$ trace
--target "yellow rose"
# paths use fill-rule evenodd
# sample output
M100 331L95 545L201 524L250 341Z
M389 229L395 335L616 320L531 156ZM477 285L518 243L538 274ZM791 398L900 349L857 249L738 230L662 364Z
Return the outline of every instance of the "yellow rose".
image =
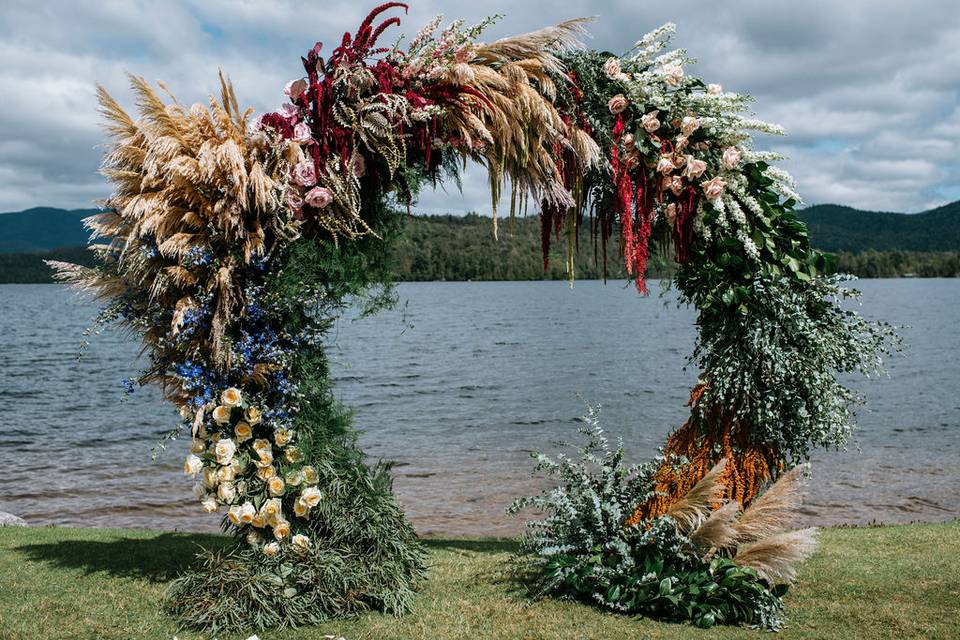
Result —
M194 454L200 454L204 452L206 448L204 441L197 439L193 439L191 443L190 451Z
M242 401L240 390L235 388L228 388L222 393L221 400L223 404L229 407L234 407L240 405Z
M278 539L282 539L290 534L290 527L289 523L285 520L278 520L273 527L273 532L274 536Z
M214 452L220 465L230 465L236 452L236 445L230 438L222 438L217 441Z
M265 555L270 556L274 556L280 551L280 547L278 543L274 542L264 545L262 550Z
M312 508L317 506L322 498L322 493L317 487L307 487L302 493L300 498L308 507Z
M195 455L191 454L186 459L184 465L184 473L190 475L197 475L203 468L203 464L202 459Z
M274 476L268 480L267 484L270 494L275 496L279 496L284 493L285 485L284 481L278 476Z
M220 484L217 491L217 495L220 500L225 503L228 504L232 503L237 494L234 486L231 482L225 482Z
M212 488L216 486L219 482L216 469L211 467L207 467L203 469L203 477L202 481L204 485L208 488Z
M218 405L213 411L212 417L215 421L220 424L226 424L230 422L231 412L229 408L223 405Z
M275 475L275 469L269 465L267 465L258 467L257 472L257 477L264 481L267 481Z
M244 442L252 437L252 427L246 422L239 422L236 426L234 430L235 435L238 442Z
M267 518L271 518L280 514L282 509L281 501L277 498L270 498L263 504L262 512Z
M310 544L310 539L305 535L301 534L297 534L291 538L291 542L293 546L301 550L305 550L309 548Z
M255 407L250 407L246 409L245 414L246 420L252 425L256 425L261 421L262 415L259 409Z
M294 507L294 512L297 517L306 517L309 512L309 507L304 503L302 497L295 502Z
M258 528L262 528L266 525L266 521L264 517L259 513L254 516L251 522L251 525Z
M274 459L271 450L261 450L258 452L259 456L259 460L256 464L259 466L266 466L271 465Z
M292 441L293 437L293 431L289 430L290 429L281 428L274 431L274 439L276 443L279 447L284 447Z
M305 482L308 484L314 484L318 483L319 479L318 474L315 468L311 466L304 466L301 471Z

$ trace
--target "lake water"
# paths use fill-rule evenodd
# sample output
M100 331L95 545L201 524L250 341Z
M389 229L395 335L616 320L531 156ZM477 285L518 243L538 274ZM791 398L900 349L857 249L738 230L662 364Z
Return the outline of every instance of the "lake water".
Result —
M648 456L686 416L685 400L697 372L684 368L694 340L693 311L667 304L672 297L640 297L624 284L584 281L572 288L561 282L404 284L399 289L401 304L395 310L360 321L342 320L332 338L338 393L354 408L363 443L370 456L395 461L395 487L402 503L421 534L515 534L522 524L503 512L512 499L541 485L529 477L531 450L553 450L551 443L573 436L584 400L602 405L605 428L623 438L632 460ZM220 518L202 513L190 493L191 483L180 471L187 443L177 441L155 462L151 449L176 422L175 412L150 388L125 398L119 380L136 372L137 343L117 330L95 337L83 360L75 359L82 332L95 313L95 306L58 285L0 285L0 401L5 417L0 426L0 510L20 515L33 524L214 530ZM870 398L855 441L846 452L817 452L804 518L814 524L954 520L960 511L960 280L868 280L859 282L866 316L906 326L907 352L889 362L890 377L856 384Z

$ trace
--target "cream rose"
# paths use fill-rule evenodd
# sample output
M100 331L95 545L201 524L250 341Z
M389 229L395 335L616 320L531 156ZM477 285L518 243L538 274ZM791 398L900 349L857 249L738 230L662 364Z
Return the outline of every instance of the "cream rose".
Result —
M256 474L258 478L266 482L276 474L274 467L268 464L268 465L258 467Z
M220 465L230 465L236 452L236 444L229 438L222 438L215 444L215 454Z
M284 520L278 520L273 527L273 532L274 536L278 539L282 539L290 534L290 525L288 521Z
M281 428L274 431L274 440L278 446L282 447L285 446L291 442L293 438L293 431L285 428Z
M200 454L204 452L206 448L204 441L200 439L194 438L191 442L190 452L194 454Z
M658 118L659 110L655 110L640 117L642 127L649 133L654 133L661 127L661 123Z
M675 168L672 154L663 154L660 158L655 169L660 173L666 175L670 174Z
M297 517L306 517L309 512L309 507L305 503L302 498L298 498L294 504L294 512Z
M275 542L270 542L272 543L265 544L262 549L263 554L267 556L273 556L279 553L280 549L279 544Z
M297 470L289 471L285 476L285 481L288 486L299 486L303 481L303 477L301 471Z
M309 548L310 544L310 539L306 535L300 534L295 534L291 539L291 544L295 547L301 550L305 550Z
M674 175L670 177L669 184L665 186L676 196L680 196L683 192L685 187L685 184L682 177Z
M662 67L661 74L663 75L664 81L668 86L675 87L679 86L683 82L684 76L684 72L682 66L678 65L669 65Z
M196 455L192 454L187 456L184 465L184 473L190 475L196 476L203 468L203 460Z
M295 463L301 462L303 459L303 455L300 449L294 446L290 446L285 449L284 456L288 462Z
M241 443L249 440L252 436L252 427L246 422L240 422L235 426L234 432L237 442Z
M699 122L697 118L693 116L684 116L681 122L681 130L683 134L688 137L700 127Z
M628 107L628 99L622 94L617 94L608 101L608 108L611 114L617 115L623 112Z
M212 496L208 496L201 501L201 505L206 513L216 513L219 509L219 505L216 499Z
M217 423L221 424L225 424L229 423L231 415L230 408L223 405L218 405L213 411L212 417Z
M302 79L292 80L287 83L284 88L284 94L292 100L297 101L302 94L308 89L308 83L306 79L300 78Z
M710 180L701 183L705 197L711 202L715 201L721 197L725 190L726 182L721 177L717 176Z
M686 155L686 166L683 175L690 179L697 178L701 176L706 171L707 165L705 161L698 159L691 155Z
M733 146L732 146L725 149L722 156L722 162L724 167L729 170L735 169L740 163L742 156L740 150Z
M316 487L308 487L301 493L301 498L308 507L312 508L318 505L322 498L322 492Z
M708 95L720 95L723 91L722 86L719 84L712 83L707 85L706 90Z
M262 509L262 512L265 518L269 520L274 518L281 514L282 506L280 499L276 498L271 498L264 502Z
M226 483L233 482L236 477L236 470L232 463L229 465L220 467L217 471L217 475L219 483Z
M311 466L305 466L301 469L304 479L307 484L316 484L319 480L318 474L315 468Z
M207 467L203 468L202 481L205 487L210 488L216 487L219 482L216 468L211 467Z
M222 392L221 399L222 404L228 407L235 407L240 405L242 401L241 393L239 389L231 387Z
M232 482L224 482L219 485L217 492L218 497L223 503L228 504L232 503L236 496L236 490Z
M285 484L282 478L278 476L272 476L267 482L267 486L269 491L271 495L278 496L283 495L285 488Z

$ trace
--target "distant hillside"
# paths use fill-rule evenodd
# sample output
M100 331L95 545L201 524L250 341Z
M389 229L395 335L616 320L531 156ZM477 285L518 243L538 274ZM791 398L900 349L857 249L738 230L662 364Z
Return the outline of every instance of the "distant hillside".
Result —
M74 210L69 211L61 209L45 207L38 207L19 212L11 213L0 213L0 254L43 251L70 246L85 245L88 240L88 232L83 228L81 220L98 212L94 209Z
M907 214L863 211L839 205L818 205L810 207L800 212L800 217L808 226L813 244L823 250L834 252L844 251L855 253L867 250L888 251L894 250L911 251L960 251L960 201L932 210L915 214Z
M472 214L465 216L415 216L406 220L406 228L394 248L395 273L399 281L521 280L562 279L566 277L560 244L552 253L550 270L544 275L542 268L539 222L535 216L501 221L499 242L493 239L490 218ZM835 205L812 206L800 213L810 228L814 246L838 253L838 270L866 277L896 277L900 276L949 277L960 275L960 201L931 211L911 215L860 211ZM43 262L44 258L89 264L93 257L80 246L87 240L80 220L96 211L39 208L12 214L0 214L0 282L50 282L50 272ZM581 231L580 253L576 261L576 276L582 280L603 277L602 255L596 261L588 230ZM607 276L612 279L626 277L621 262L616 256L616 244L610 247ZM669 274L673 264L652 264L650 277Z

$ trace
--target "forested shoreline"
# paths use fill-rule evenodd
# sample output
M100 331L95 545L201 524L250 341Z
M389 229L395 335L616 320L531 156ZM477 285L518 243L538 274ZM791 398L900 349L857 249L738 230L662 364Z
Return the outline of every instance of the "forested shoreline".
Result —
M394 245L392 257L397 281L473 281L567 279L564 262L559 250L552 253L547 271L543 270L539 221L534 217L500 220L498 238L494 239L489 218L473 214L465 216L416 216L408 218L401 237ZM858 252L837 252L837 270L866 278L914 277L957 277L960 273L960 251L885 251L866 250ZM83 247L69 247L45 252L0 254L0 283L52 283L51 271L43 260L57 260L92 265L92 255ZM587 231L578 240L579 251L575 265L577 279L626 278L622 262L616 259L617 245L609 246L606 275L604 271L603 248ZM670 257L657 257L651 265L650 278L669 276L675 268ZM555 246L562 247L562 240Z

